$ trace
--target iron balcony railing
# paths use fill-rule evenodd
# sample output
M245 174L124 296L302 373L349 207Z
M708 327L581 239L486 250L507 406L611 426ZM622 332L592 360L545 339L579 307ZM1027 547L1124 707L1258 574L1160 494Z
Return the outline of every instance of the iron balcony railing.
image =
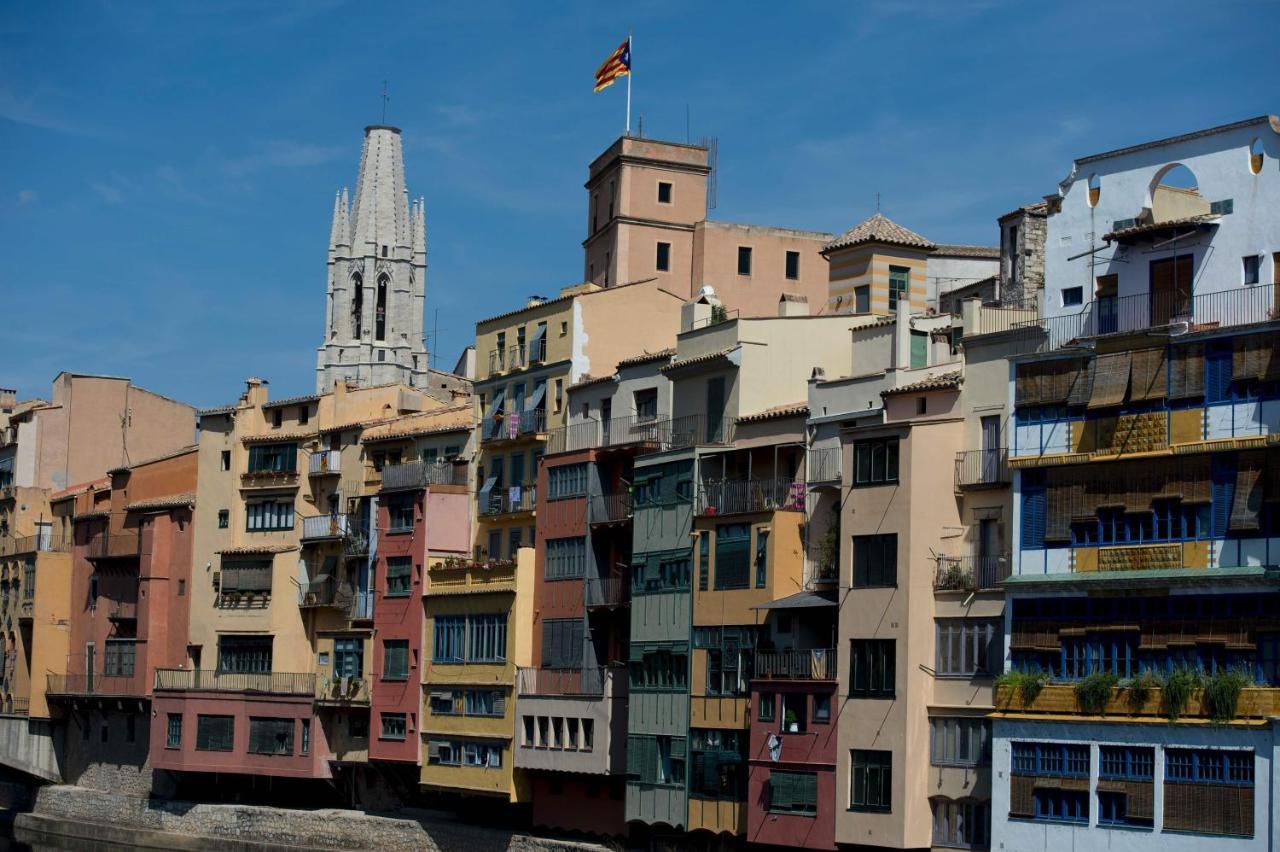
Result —
M142 529L140 528L132 532L124 533L100 533L89 537L85 543L84 556L90 559L126 558L138 557L141 552Z
M806 488L804 483L789 478L729 480L709 480L702 483L699 494L698 513L704 515L718 515L782 510L801 511L805 509Z
M807 454L806 463L806 479L810 484L817 483L839 482L841 478L841 449L837 447L810 449Z
M1045 345L1050 349L1060 348L1082 338L1114 333L1139 331L1185 321L1195 327L1228 327L1261 322L1280 317L1280 307L1276 301L1276 283L1268 285L1252 285L1191 296L1184 292L1147 292L1121 297L1097 299L1086 304L1077 312L1057 316L1032 319L1014 326L1033 332L1040 330L1046 337Z
M517 671L517 696L528 696L602 697L606 690L606 684L612 682L615 695L627 677L626 670L618 667L580 668L546 668L520 667Z
M114 600L110 602L108 610L108 618L112 621L137 621L138 605L137 601L124 601Z
M546 412L544 408L525 410L516 410L492 416L484 422L481 439L487 441L506 440L513 440L526 436L546 433Z
M12 536L6 536L0 537L0 556L11 556L42 552L70 552L73 542L71 536L54 534L52 530L34 535L16 537Z
M348 704L361 705L370 703L370 679L360 677L344 677L333 676L317 679L315 698L318 703L329 704Z
M418 461L384 467L380 487L381 491L408 490L416 490L435 485L467 485L467 467L465 463L446 462L428 462Z
M627 491L613 494L593 495L588 500L588 523L593 524L598 524L624 521L632 516L632 495Z
M145 694L142 678L135 675L71 674L60 674L48 673L47 678L47 694L58 696L100 695L115 696L140 696Z
M312 476L320 476L341 473L341 453L337 450L328 450L311 453L308 472Z
M517 494L510 489L495 489L489 493L487 501L483 502L481 508L482 515L489 516L509 514L534 511L537 503L537 486L528 485L519 487Z
M584 579L584 607L589 608L616 608L629 604L631 595L631 580L626 577L612 577L602 578L597 577Z
M349 615L352 620L369 620L373 618L374 610L375 593L371 591L357 591L353 598L351 608L349 611Z
M939 555L934 587L938 591L975 591L981 589L998 588L1000 583L1011 574L1011 561L1008 554L979 556L975 555L959 556Z
M156 669L154 687L156 691L186 691L190 690L299 695L315 696L316 673L252 672L228 672L220 671L164 668Z
M992 487L1010 484L1011 478L1008 462L1008 448L998 448L964 451L957 453L955 464L955 486L957 490L967 488Z
M354 585L340 582L334 576L326 575L311 580L299 586L299 606L303 608L330 608L346 611L352 608L357 591Z
M339 539L345 538L349 533L350 529L347 513L334 513L325 515L320 515L303 518L303 528L301 538L304 541Z
M344 557L355 559L369 556L369 537L363 530L367 528L367 519L357 519L350 527L351 532L344 542Z
M811 649L804 650L757 651L755 656L754 679L782 679L831 680L837 678L836 649Z
M702 415L688 415L675 418L636 417L616 418L602 421L590 420L558 428L549 434L546 452L550 454L602 448L634 448L641 454L681 449L704 444L723 444L732 442L736 421L724 418L710 420Z
M504 349L500 348L489 351L489 357L488 376L493 376L501 373L505 371L506 357L506 353Z

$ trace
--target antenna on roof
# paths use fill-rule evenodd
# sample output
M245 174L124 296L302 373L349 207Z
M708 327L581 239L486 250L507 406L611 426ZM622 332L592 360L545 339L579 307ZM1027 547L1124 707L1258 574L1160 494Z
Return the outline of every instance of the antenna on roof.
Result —
M876 194L876 212L879 213L881 209L881 199L880 194L878 191Z
M706 205L709 210L716 208L717 198L718 144L718 137L704 137L701 144L708 149L708 162L709 170L707 184L707 201Z
M385 125L386 121L386 112L390 94L389 96L388 80L383 80L382 99L382 119L381 123Z

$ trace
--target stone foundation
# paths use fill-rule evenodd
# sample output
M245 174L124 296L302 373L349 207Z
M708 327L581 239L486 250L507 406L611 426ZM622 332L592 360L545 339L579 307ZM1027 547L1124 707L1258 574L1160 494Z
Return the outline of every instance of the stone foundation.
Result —
M15 823L17 839L29 842L51 837L98 838L150 848L213 850L252 850L280 847L303 849L375 849L393 852L466 850L470 852L606 852L609 847L588 843L538 838L505 830L465 824L438 813L404 810L399 818L367 815L363 812L331 809L309 811L242 805L220 805L143 799L105 791L60 785L39 789L33 813L19 815Z

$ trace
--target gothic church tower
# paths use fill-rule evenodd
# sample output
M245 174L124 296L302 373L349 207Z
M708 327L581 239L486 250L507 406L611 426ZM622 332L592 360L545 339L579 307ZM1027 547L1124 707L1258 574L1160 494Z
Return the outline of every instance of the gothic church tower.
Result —
M426 388L430 368L423 335L426 265L425 212L423 198L410 202L405 184L400 128L377 125L365 128L365 138L354 199L343 188L335 201L328 258L328 288L325 338L317 353L317 393L332 390L335 382L346 378L364 386L398 382Z

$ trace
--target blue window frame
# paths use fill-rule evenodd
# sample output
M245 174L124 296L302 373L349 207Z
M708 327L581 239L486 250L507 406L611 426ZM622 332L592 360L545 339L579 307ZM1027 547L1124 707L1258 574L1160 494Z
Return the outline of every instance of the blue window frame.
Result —
M466 617L462 615L450 615L446 616L435 616L433 630L433 661L437 663L460 663L464 661L464 649Z
M1021 774L1057 777L1088 777L1090 768L1089 744L1040 743L1036 742L1013 742L1012 747L1012 771Z
M1233 358L1233 343L1231 339L1209 341L1206 345L1205 356L1205 400L1208 404L1231 401L1232 362Z
M1094 673L1108 672L1123 677L1129 677L1137 671L1138 633L1107 634L1067 639L1063 641L1060 676L1069 679L1079 679Z
M1127 780L1154 780L1154 751L1153 747L1128 746L1100 746L1100 757L1099 778Z
M1087 791L1052 789L1036 789L1034 793L1035 811L1034 820L1087 823L1089 819L1089 795Z
M1045 545L1047 498L1045 483L1045 474L1043 470L1027 470L1022 473L1021 480L1021 549L1042 549Z
M1165 752L1166 780L1188 783L1223 784L1250 786L1254 785L1254 752L1249 750L1181 749L1169 748Z

